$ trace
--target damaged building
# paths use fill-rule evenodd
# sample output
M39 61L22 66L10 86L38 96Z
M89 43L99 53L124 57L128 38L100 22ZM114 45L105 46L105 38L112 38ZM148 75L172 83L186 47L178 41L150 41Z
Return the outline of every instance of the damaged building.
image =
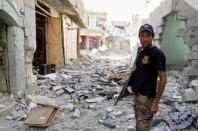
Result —
M79 40L80 36L79 34L80 28L84 28L85 26L83 19L84 21L84 8L83 4L81 0L76 1L70 0L60 0L56 1L50 0L39 0L36 4L36 26L37 38L36 36L37 43L37 47L36 51L34 55L34 63L33 61L34 66L38 66L42 64L55 64L57 69L58 68L62 68L66 62L67 63L70 59L76 59L79 55Z
M85 27L84 20L84 8L82 0L75 1L71 0L60 0L56 1L52 0L8 0L0 0L0 27L1 25L0 34L0 78L0 91L13 93L15 96L22 97L27 93L28 94L35 92L37 84L37 77L33 73L33 67L37 68L38 67L43 64L53 64L57 68L62 68L66 62L67 62L71 59L76 59L79 55L79 44L80 36L79 34L80 28Z
M86 29L82 29L80 33L82 41L81 41L80 45L80 49L85 50L92 50L94 48L98 49L104 42L104 38L106 33L105 32L105 28L107 13L105 12L99 12L87 11L86 14L85 18L85 22L87 26L87 28Z
M155 39L155 43L156 43L161 46L162 49L165 53L167 57L167 63L170 68L171 66L178 67L183 67L182 69L184 68L183 72L184 76L187 76L188 80L186 87L191 87L196 86L194 87L198 86L195 84L197 79L198 73L197 63L198 53L197 47L198 39L197 34L198 28L198 24L197 20L198 18L197 14L198 10L198 1L196 0L164 0L150 15L149 19L145 20L148 22L154 25L156 32ZM192 94L188 96L197 96L197 91L196 94ZM196 100L198 98L192 98Z
M32 70L32 57L34 52L36 48L35 23L35 1L33 0L23 1L25 0L14 0L16 1L8 0L0 0L0 27L1 25L0 32L0 38L1 36L0 43L0 92L9 92L21 98L25 93L26 88L33 87L36 83L36 79L33 75Z

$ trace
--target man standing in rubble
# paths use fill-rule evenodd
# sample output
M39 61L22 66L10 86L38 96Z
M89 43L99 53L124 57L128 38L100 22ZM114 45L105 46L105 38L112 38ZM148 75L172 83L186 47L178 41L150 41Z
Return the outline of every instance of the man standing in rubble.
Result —
M166 59L164 53L157 47L152 44L152 42L154 38L154 32L153 27L149 24L145 24L140 27L139 32L139 38L142 46L139 49L135 63L135 68L129 83L130 84L135 95L134 100L134 106L136 121L136 131L150 131L152 119L153 119L153 114L157 112L160 99L164 91L167 79L166 70ZM159 76L159 82L156 81Z

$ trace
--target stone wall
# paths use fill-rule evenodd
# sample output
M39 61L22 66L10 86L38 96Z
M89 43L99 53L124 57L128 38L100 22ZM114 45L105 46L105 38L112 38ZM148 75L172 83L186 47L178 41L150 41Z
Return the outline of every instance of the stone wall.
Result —
M186 53L184 57L188 62L188 67L184 69L184 75L188 76L189 80L189 82L194 79L198 79L198 45L198 15L197 17L198 9L198 1L196 0L166 0L157 8L156 8L154 12L150 14L149 22L153 24L156 31L156 39L157 37L159 43L161 44L162 42L162 36L164 24L163 18L172 13L175 13L178 20L182 20L186 22L185 28L183 29L178 29L176 33L177 36L182 37L186 45L189 47L190 51Z
M32 66L33 54L36 48L35 23L35 0L25 0L27 1L21 0L1 0L0 3L0 8L1 14L0 12L0 17L5 23L8 27L7 30L8 44L9 74L10 92L14 94L15 96L19 97L23 97L28 89L31 87L31 88L35 88L36 84L36 77L33 75L32 70Z

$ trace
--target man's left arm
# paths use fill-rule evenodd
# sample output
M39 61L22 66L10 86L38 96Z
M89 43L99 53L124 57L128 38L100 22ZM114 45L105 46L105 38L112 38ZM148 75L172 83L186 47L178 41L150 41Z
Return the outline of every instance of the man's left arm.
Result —
M158 107L160 99L164 91L166 85L167 77L166 71L158 71L158 73L160 80L158 84L158 86L157 90L156 95L151 105L150 111L153 113L156 113L158 111Z

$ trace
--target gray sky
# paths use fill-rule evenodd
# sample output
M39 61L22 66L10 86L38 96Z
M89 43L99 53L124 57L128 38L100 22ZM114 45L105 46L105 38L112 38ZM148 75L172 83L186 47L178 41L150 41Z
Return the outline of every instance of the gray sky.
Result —
M107 12L108 14L108 19L113 20L126 20L130 21L133 14L138 14L144 16L142 15L147 15L148 11L146 11L145 6L145 0L83 0L86 10L97 11ZM157 6L162 0L150 0L150 3L147 9L148 10L150 11L151 9L152 8Z

